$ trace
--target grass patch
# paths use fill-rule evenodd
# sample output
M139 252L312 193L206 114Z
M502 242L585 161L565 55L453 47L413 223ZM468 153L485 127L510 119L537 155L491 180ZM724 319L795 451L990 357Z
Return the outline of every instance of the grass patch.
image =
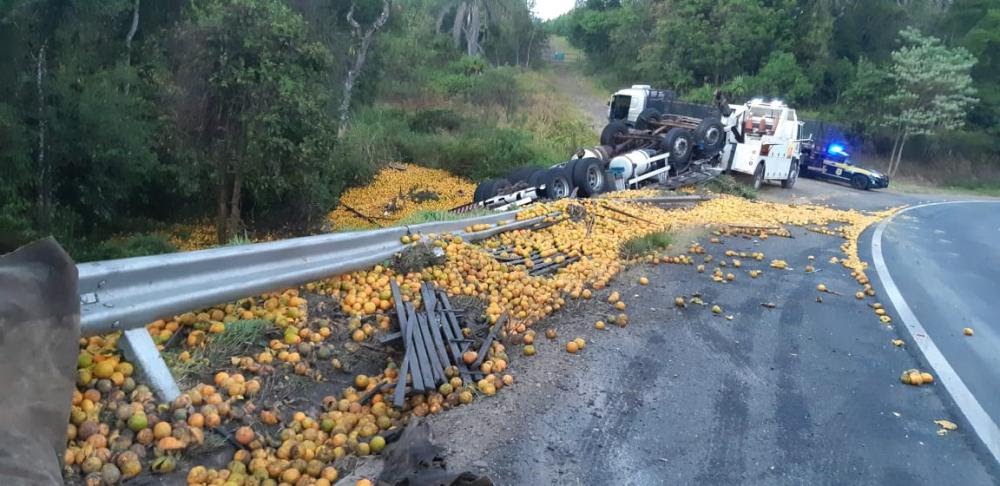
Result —
M621 252L622 259L631 259L650 254L668 247L672 241L671 235L667 232L661 231L648 234L644 236L633 238L627 241L623 246Z
M206 348L205 353L210 363L216 365L226 362L233 356L245 355L251 350L261 347L266 333L271 325L270 321L259 319L239 320L228 324L224 332L217 335L211 340Z
M230 366L230 358L234 356L246 355L265 346L266 334L272 325L270 321L259 319L252 320L240 320L227 324L226 330L218 335L214 335L205 347L190 351L191 358L186 361L180 361L179 356L183 349L175 349L167 350L162 353L165 361L176 379L181 385L188 386L200 382L205 375L219 369Z
M392 261L391 266L398 274L406 274L414 272L419 272L426 268L444 263L444 252L440 249L429 244L424 243L410 246L395 256Z
M703 187L711 192L734 195L748 199L756 199L758 195L757 190L727 174L723 174L705 183Z
M968 182L963 182L950 184L945 187L945 190L952 191L959 193L969 194L983 196L1000 197L1000 183L996 182L980 182L970 181Z
M426 223L437 222L452 221L481 216L490 215L496 212L483 209L465 213L454 213L447 211L439 211L433 210L419 211L400 221L397 225L414 225Z

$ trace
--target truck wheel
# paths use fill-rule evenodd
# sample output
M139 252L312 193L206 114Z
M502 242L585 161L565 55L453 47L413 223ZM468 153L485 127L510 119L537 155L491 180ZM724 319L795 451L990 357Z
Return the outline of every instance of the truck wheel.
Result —
M491 179L482 182L477 186L474 192L474 202L481 202L496 196L501 189L510 185L506 179Z
M580 194L586 197L594 196L604 192L606 181L603 164L599 159L595 158L578 159L573 169L572 180L574 185L579 188Z
M642 130L651 129L650 122L657 122L660 120L661 116L660 112L654 108L646 108L638 115L635 124L636 128Z
M527 182L529 186L537 188L544 184L545 173L549 169L539 168L528 177ZM538 190L539 195L542 193Z
M545 171L541 178L545 187L543 193L544 197L552 200L561 199L567 197L572 193L573 187L571 180L570 173L567 169L574 167L570 165L565 167L554 167Z
M797 160L793 159L792 163L792 167L787 179L781 181L782 188L788 189L792 188L795 184L798 177L799 169L799 165Z
M756 169L754 173L752 181L752 185L753 189L758 190L763 185L765 168L764 163L760 163Z
M527 182L529 177L538 170L544 170L540 167L534 166L525 166L514 169L508 176L507 179L511 184L516 184L520 182Z
M698 143L702 145L702 150L706 155L710 155L721 150L725 142L725 133L723 125L718 121L706 117L700 124L695 131L695 138Z
M869 190L869 179L862 174L855 174L851 180L851 185L857 189L862 190Z
M677 173L681 173L686 168L691 156L693 147L693 142L692 137L689 131L682 128L676 127L670 129L661 140L659 148L662 152L667 152L670 156L668 161Z
M622 121L615 121L608 124L602 131L600 138L601 145L614 146L619 144L616 140L617 136L626 134L628 131L628 126Z

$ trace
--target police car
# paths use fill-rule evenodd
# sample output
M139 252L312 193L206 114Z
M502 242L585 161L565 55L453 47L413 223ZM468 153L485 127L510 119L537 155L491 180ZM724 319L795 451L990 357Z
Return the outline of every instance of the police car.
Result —
M803 144L800 155L800 174L807 177L845 182L858 189L863 190L881 188L887 188L889 184L888 176L872 169L868 169L854 165L843 145L836 143L831 143L823 151L817 151L814 146Z

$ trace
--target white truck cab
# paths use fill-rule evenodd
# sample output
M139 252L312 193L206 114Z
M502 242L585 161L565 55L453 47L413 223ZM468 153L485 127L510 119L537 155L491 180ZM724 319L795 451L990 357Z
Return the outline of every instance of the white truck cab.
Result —
M795 110L778 100L766 101L759 99L754 99L742 105L729 105L731 112L723 121L727 129L727 143L723 149L722 160L726 170L752 176L753 186L758 189L765 180L779 180L784 188L791 188L797 179L799 168L798 156L799 152L799 130L800 124Z
M633 85L632 87L619 90L613 94L608 104L609 108L608 117L609 121L621 120L631 125L635 124L641 114L646 110L651 108L662 114L666 112L668 103L676 98L674 91L653 89L650 85Z

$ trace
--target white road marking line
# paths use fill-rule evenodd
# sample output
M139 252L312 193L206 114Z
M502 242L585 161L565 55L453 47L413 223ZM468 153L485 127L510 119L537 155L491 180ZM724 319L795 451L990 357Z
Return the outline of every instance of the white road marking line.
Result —
M872 253L873 263L887 295L895 308L910 335L935 373L995 460L1000 464L1000 429L976 399L927 333L925 329L906 302L893 280L886 265L882 252L882 236L885 229L894 218L910 210L932 206L949 204L988 203L1000 203L996 201L947 201L910 206L879 223L872 236Z

